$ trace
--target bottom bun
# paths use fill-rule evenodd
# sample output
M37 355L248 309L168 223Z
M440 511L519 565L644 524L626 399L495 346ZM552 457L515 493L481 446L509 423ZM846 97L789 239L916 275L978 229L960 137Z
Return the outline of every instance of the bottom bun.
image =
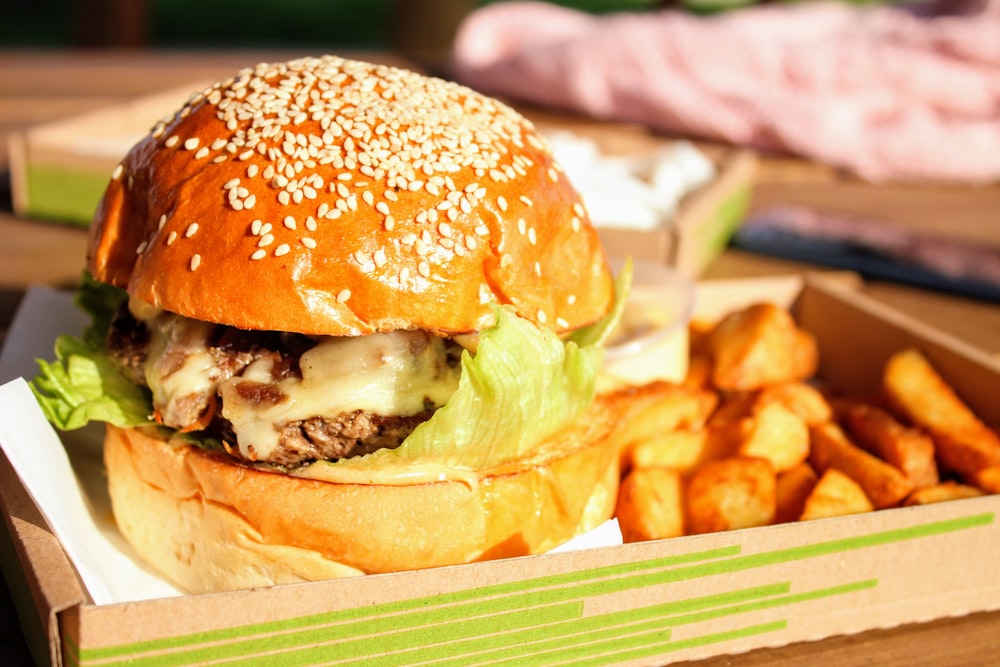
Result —
M611 438L615 422L614 400L606 397L598 400L578 422L552 437L529 459L520 460L458 480L402 485L339 483L300 478L239 465L222 455L166 441L154 430L107 428L104 451L112 508L120 531L142 559L185 591L199 593L439 566L544 552L604 522L613 514L619 476L616 450Z

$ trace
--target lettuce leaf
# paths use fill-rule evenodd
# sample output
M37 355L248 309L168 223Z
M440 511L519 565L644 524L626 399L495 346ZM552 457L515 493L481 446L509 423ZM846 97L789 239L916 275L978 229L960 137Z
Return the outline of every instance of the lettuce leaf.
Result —
M55 361L37 360L41 372L29 384L45 415L53 425L62 430L73 430L81 428L91 421L102 421L125 427L151 424L152 404L148 392L134 385L123 377L103 350L103 342L115 310L128 298L125 291L94 279L85 271L75 297L76 306L91 316L91 323L80 338L64 334L55 340Z
M631 265L627 264L616 280L615 307L600 321L576 332L565 342L552 332L537 327L505 307L496 307L496 326L482 332L476 354L463 353L460 385L446 405L415 429L399 448L378 450L366 456L338 461L332 465L338 468L370 468L416 461L472 469L481 469L517 458L579 416L592 402L603 359L603 344L618 323L631 282Z
M38 360L41 373L29 384L46 417L53 425L62 430L76 430L91 421L104 421L123 428L151 424L152 405L149 394L120 375L112 361L100 350L95 349L82 339L64 334L57 339L55 347L56 360L52 362Z

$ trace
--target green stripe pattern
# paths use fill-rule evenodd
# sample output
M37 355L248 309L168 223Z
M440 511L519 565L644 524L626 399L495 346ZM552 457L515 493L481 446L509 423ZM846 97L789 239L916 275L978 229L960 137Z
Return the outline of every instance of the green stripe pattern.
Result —
M822 588L795 585L789 580L680 599L667 599L600 614L586 614L586 600L598 596L625 595L650 586L699 580L716 575L746 571L990 525L995 515L988 513L754 554L743 554L740 545L565 573L358 608L110 647L81 649L67 637L64 650L67 666L116 667L127 664L162 667L211 663L216 666L253 665L292 667L321 664L390 666L423 664L444 667L505 664L530 665L600 665L665 655L692 647L726 643L743 637L783 631L795 604L874 589L877 579L853 580ZM783 617L762 622L745 618L749 613L778 609ZM699 624L711 621L713 630L699 631ZM718 631L720 620L728 629Z

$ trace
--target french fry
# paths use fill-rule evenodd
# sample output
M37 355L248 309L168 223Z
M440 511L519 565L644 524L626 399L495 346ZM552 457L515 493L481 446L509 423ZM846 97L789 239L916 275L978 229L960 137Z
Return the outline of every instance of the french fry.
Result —
M864 450L851 442L841 428L832 422L811 427L811 448L809 458L810 462L819 474L824 474L831 469L837 469L856 481L863 489L874 506L879 509L898 506L913 490L914 485L901 471Z
M970 482L983 491L990 494L1000 494L1000 466L991 466L979 470L970 476Z
M707 427L698 429L680 429L634 444L630 449L626 466L634 468L666 467L684 473L690 473L708 461L726 457L734 452L742 437L742 429L730 427Z
M689 532L697 534L765 525L773 523L776 507L776 477L770 462L763 459L733 457L708 462L691 475L687 485L685 499Z
M689 359L687 372L685 377L681 384L686 388L694 390L703 389L707 389L711 387L711 361L706 354L692 354Z
M712 382L717 389L733 391L752 390L777 383L808 378L815 373L818 359L815 339L808 333L798 328L789 312L773 304L758 303L725 316L711 331L705 343L712 360Z
M692 390L673 383L659 381L618 391L616 395L623 405L618 429L615 435L623 461L630 459L630 450L638 443L645 442L681 428L699 428L705 423L718 402L718 395L710 390Z
M975 487L949 480L937 484L923 487L916 490L907 498L903 505L907 506L922 505L985 495L983 491Z
M809 426L833 420L833 410L829 402L823 394L813 386L801 381L793 381L770 386L762 390L758 399L761 402L776 401L804 419Z
M680 536L684 534L683 478L679 472L664 468L643 468L632 470L623 480L619 491L617 513L623 541L627 543Z
M867 512L875 508L859 484L844 473L834 468L830 468L822 475L805 501L800 520L809 520Z
M867 450L900 470L913 484L915 488L932 486L938 483L939 479L933 440L921 430L905 426L884 410L866 403L858 403L847 410L846 419L847 427L855 442Z
M778 475L776 485L776 506L775 523L783 523L797 520L802 513L807 499L818 481L818 476L811 466L807 462L803 462L798 465Z
M804 420L798 415L777 402L765 402L754 411L753 416L743 420L744 436L736 451L739 456L762 458L769 460L777 473L783 472L805 461L809 454L810 444L809 428Z
M945 468L954 472L971 482L982 469L1000 467L1000 437L983 423L955 392L919 350L910 348L893 355L886 365L883 377L883 389L891 405L911 422L927 430L934 440L938 462Z
M752 417L757 405L760 392L756 391L738 391L736 392L727 392L721 396L718 405L708 420L708 426L721 426L740 422L747 418Z

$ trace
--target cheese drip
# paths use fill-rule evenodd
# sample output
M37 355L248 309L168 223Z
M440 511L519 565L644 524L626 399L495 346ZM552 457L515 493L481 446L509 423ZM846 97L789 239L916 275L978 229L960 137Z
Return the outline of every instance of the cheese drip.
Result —
M242 455L250 460L267 458L279 443L279 430L282 425L323 415L332 416L346 412L361 411L384 415L412 415L444 404L457 387L460 369L447 363L445 345L441 339L419 332L398 331L350 338L326 337L300 358L301 378L292 376L273 382L271 378L271 359L263 358L248 366L242 375L222 382L219 387L223 407L222 413L232 424ZM285 398L273 403L249 401L239 392L239 384L248 382L272 383Z
M204 412L215 395L221 396L221 415L230 421L242 455L249 460L265 460L280 443L281 430L287 423L360 411L389 416L412 415L444 405L458 387L461 366L449 363L445 340L420 331L399 331L354 337L318 337L316 344L299 357L300 376L290 375L276 379L277 354L262 354L234 376L222 368L207 342L215 325L152 309L141 310L133 306L133 313L145 321L152 333L144 371L156 408L164 424L177 428L189 427ZM247 383L267 387L267 391L240 391L240 386Z

